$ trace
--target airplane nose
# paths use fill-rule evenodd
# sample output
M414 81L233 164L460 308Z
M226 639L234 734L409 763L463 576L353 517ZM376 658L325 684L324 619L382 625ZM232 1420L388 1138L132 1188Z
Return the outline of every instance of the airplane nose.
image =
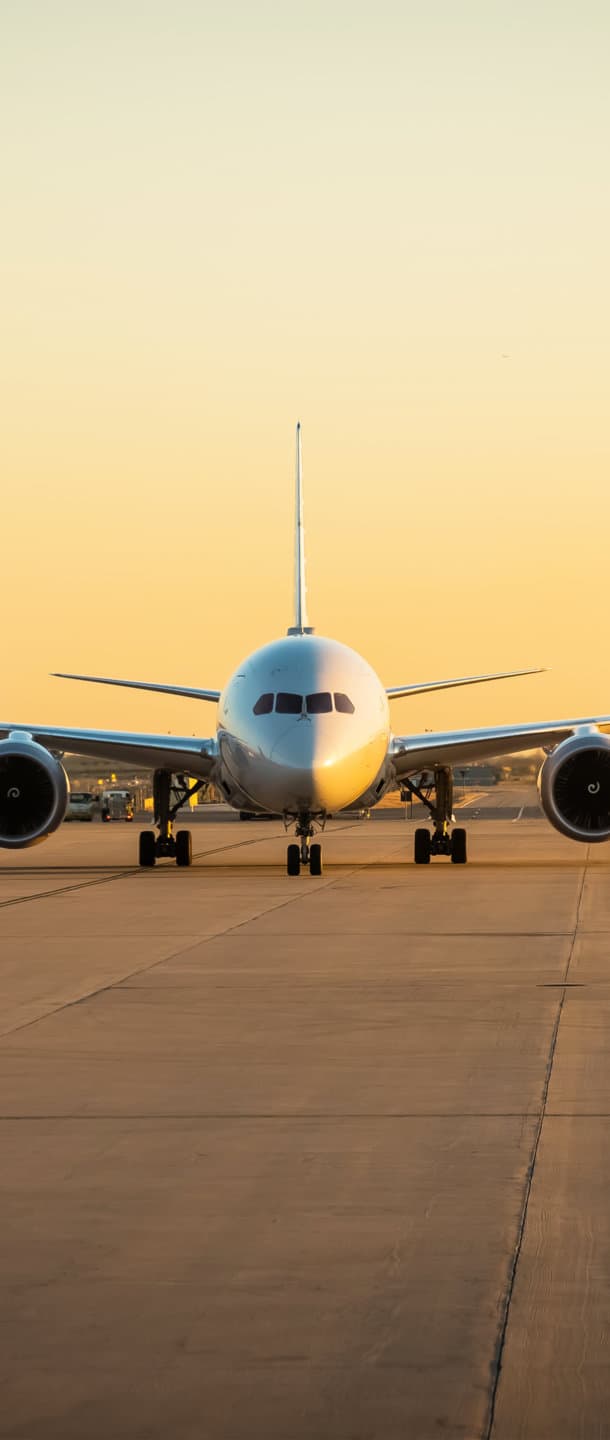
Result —
M269 758L273 769L282 774L283 782L304 808L309 808L320 803L318 778L330 759L328 739L324 740L311 720L300 720L290 726L274 741Z
M372 734L339 724L337 713L296 718L278 728L276 714L268 727L257 727L256 745L243 746L228 734L221 735L221 757L243 795L265 810L286 814L335 812L352 803L367 791L379 773L387 749L387 737L381 730Z
M312 721L304 716L284 727L279 736L275 736L269 748L269 757L272 762L291 768L295 766L299 767L309 765L313 760L317 738Z
M346 790L346 770L349 766L349 758L338 747L337 727L321 724L319 720L301 719L292 724L276 738L269 753L270 777L278 794L278 808L294 810L332 810L351 800L349 783Z

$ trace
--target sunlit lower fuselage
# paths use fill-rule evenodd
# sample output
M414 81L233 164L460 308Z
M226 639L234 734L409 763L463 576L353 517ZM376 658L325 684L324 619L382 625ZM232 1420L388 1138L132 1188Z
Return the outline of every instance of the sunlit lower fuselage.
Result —
M386 693L374 671L358 653L335 641L310 634L295 634L267 645L249 656L231 678L221 696L218 715L218 737L223 791L234 805L290 815L309 814L322 815L342 808L363 797L377 798L384 786L389 737L389 712Z

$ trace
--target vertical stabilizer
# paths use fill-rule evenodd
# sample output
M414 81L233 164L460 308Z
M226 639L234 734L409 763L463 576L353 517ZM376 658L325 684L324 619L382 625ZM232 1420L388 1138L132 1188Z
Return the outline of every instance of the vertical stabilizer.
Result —
M313 633L312 628L308 625L305 568L305 558L303 506L301 438L300 421L296 428L296 484L295 507L295 601L294 622L287 634L298 635Z

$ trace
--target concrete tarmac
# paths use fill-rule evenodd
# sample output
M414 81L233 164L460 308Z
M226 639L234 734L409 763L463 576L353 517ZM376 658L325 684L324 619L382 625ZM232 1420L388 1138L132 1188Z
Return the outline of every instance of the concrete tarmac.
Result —
M186 872L165 861L150 873L135 868L136 827L72 824L28 853L0 852L0 1274L0 1437L4 1440L269 1440L550 1440L610 1437L610 847L571 845L541 820L515 819L515 792L495 793L493 810L506 818L472 822L469 866L410 864L413 825L395 816L333 821L324 840L325 876L287 879L282 825L217 819L194 829L195 866Z

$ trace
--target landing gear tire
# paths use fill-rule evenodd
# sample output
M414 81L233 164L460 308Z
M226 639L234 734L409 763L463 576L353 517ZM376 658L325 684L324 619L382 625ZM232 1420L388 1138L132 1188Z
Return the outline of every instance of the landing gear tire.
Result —
M290 876L298 876L300 873L300 867L301 866L299 845L295 844L290 844L287 849L287 874Z
M430 833L427 829L419 828L415 830L414 843L414 862L418 865L430 864L431 846L431 837Z
M192 865L192 838L190 830L182 830L177 832L176 837L176 864L180 867L188 867Z
M322 875L323 871L322 862L322 851L320 843L312 843L309 850L310 864L310 875L318 877Z
M156 858L156 843L155 836L152 830L146 830L139 833L139 863L140 867L154 867Z
M467 841L466 830L461 828L455 828L451 835L451 862L454 864L465 864L467 861Z

